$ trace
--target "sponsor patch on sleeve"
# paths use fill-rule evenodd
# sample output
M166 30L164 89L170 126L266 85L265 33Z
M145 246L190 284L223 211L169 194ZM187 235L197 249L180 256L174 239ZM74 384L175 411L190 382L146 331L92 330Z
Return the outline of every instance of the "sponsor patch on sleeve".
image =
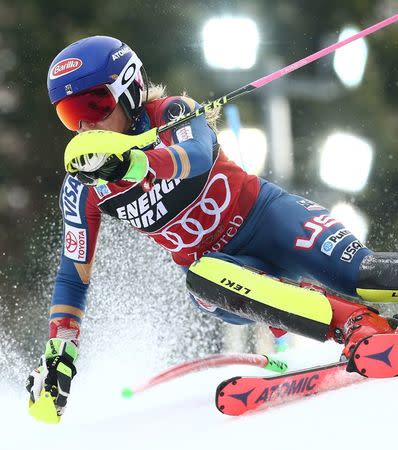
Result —
M74 227L65 223L64 236L64 255L69 258L73 260L78 262L85 263L87 255L87 233L86 229Z
M329 256L331 255L336 245L340 242L346 237L352 234L351 233L348 229L343 228L328 237L323 243L321 247L321 252Z
M176 131L176 135L178 142L179 143L193 138L192 130L191 126L188 125L177 129Z
M344 250L340 259L345 262L350 263L353 259L355 255L360 249L365 248L365 247L359 240L355 240L349 244Z
M65 180L62 190L61 195L61 205L64 217L66 221L76 224L82 224L82 219L80 211L80 203L81 197L84 187L80 182L71 176L68 176Z
M111 193L111 191L107 185L108 184L105 184L97 186L94 189L98 197L101 199L103 198Z

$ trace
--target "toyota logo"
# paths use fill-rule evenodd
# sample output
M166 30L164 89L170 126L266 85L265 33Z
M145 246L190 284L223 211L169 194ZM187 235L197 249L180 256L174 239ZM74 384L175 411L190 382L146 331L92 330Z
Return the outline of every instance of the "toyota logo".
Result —
M66 248L68 252L72 253L76 251L78 243L77 240L76 236L70 231L68 231L65 238Z

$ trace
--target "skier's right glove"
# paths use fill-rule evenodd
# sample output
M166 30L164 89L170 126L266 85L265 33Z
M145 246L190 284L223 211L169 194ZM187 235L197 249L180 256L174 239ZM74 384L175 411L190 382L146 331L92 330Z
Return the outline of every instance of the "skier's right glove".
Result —
M30 394L29 409L30 414L35 418L40 421L48 423L58 423L61 416L64 412L69 394L72 380L76 373L76 369L74 364L78 356L78 351L77 347L73 342L57 338L52 338L47 342L45 353L40 359L40 366L31 373L27 380L26 387Z

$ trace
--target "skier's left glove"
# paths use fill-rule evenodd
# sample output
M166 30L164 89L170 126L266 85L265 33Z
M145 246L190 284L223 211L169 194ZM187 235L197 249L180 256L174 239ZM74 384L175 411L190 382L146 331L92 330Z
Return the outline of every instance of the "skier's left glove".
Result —
M40 359L40 366L31 373L26 382L26 388L30 394L29 409L30 414L38 420L48 423L58 423L65 409L70 391L71 382L76 373L75 362L78 356L78 351L77 347L73 342L57 338L52 338L47 342L45 353Z

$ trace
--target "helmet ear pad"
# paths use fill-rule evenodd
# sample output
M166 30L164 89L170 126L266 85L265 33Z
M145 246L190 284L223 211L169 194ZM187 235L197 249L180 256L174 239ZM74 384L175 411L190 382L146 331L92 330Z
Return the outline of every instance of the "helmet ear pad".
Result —
M141 110L142 100L142 89L139 83L134 80L124 93L122 93L119 98L119 102L127 116L131 121L134 121L136 117L140 114Z

